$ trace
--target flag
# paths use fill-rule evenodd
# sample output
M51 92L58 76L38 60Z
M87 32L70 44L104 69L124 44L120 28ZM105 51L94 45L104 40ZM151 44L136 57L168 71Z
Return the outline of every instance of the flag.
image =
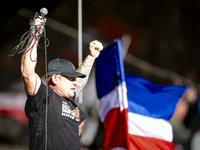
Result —
M126 94L125 79L123 62L120 46L121 48L121 44L119 40L115 41L117 42L112 43L105 48L101 53L96 61L96 76L97 96L101 101L99 110L101 122L103 122L104 128L104 139L103 150L107 150L111 149L115 147L127 148L127 142L128 138L127 134L128 130L127 121L127 101Z
M187 88L183 86L168 85L160 86L138 76L126 75L125 76L122 56L120 39L105 47L96 61L96 80L97 96L101 101L99 111L100 119L104 127L104 137L103 150L126 150L124 149L133 150L173 150L174 148L172 141L173 137L171 124L168 121L173 114L179 99Z
M173 141L173 133L171 124L168 121L172 116L175 110L177 103L179 99L187 88L183 86L169 85L160 86L140 77L136 76L129 75L125 75L127 91L128 105L128 124L129 146L131 150L173 150L174 148L172 141Z

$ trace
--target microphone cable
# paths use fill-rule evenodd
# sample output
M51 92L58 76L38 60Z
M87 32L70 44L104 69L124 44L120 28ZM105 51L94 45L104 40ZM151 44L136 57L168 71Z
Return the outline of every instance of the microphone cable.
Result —
M49 39L46 37L45 20L44 23L37 25L35 25L35 19L40 17L39 16L38 12L37 11L33 19L31 20L30 21L29 26L30 24L30 28L29 31L25 32L20 39L20 40L19 44L12 49L7 55L9 57L10 57L14 56L23 52L30 46L31 42L32 41L28 39L31 39L32 33L34 33L34 39L35 37L38 41L38 42L37 46L41 49L44 49L48 47L50 43ZM44 47L42 47L39 45L39 41L42 36L44 39L44 43L45 43ZM37 26L42 26L43 28L43 33L45 34L40 33L40 32L37 28ZM38 39L36 36L38 33ZM43 19L45 18L40 18Z
M47 124L48 110L48 85L47 70L47 63L48 65L47 58L47 49L48 45L49 45L49 40L46 38L44 38L44 42L45 48L44 46L45 52L45 71L46 77L45 75L46 83L46 107L45 112L46 110L45 115L45 150L47 150L48 144L48 139L47 128ZM46 37L46 30L44 30L44 37ZM47 46L47 41L48 43L48 44Z

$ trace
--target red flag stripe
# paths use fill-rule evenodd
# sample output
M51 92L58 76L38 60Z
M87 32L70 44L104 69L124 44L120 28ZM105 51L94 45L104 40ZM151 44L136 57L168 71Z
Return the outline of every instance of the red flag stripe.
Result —
M126 131L125 114L127 111L127 109L123 110L125 111L120 111L120 108L113 108L115 109L111 109L107 114L104 122L103 123L105 131L104 134L104 141L103 150L109 150L115 147L122 147L126 148L127 147L126 138Z
M152 138L145 137L133 135L129 134L129 145L131 150L174 150L174 147L172 142L168 142L163 140Z

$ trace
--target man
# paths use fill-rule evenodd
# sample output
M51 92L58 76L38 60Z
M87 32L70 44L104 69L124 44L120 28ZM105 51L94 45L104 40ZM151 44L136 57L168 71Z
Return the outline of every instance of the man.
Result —
M103 47L101 43L97 41L90 42L89 53L85 59L80 67L76 71L73 64L67 60L59 59L55 59L51 61L48 65L47 71L48 83L48 115L47 119L48 123L47 130L47 150L80 150L80 144L79 137L81 134L83 124L83 120L86 118L86 114L75 104L74 100L76 99L86 83L93 64L95 60L98 56ZM37 35L33 32L29 40L31 43L29 47L23 52L21 60L21 72L23 81L28 98L25 107L25 111L26 115L29 119L28 125L30 138L29 145L29 150L44 150L45 146L45 131L46 97L46 87L41 81L40 77L35 73L35 69L37 61L37 45L38 33ZM38 18L35 21L35 25L37 25L37 31L42 32L43 28L41 25L46 20Z

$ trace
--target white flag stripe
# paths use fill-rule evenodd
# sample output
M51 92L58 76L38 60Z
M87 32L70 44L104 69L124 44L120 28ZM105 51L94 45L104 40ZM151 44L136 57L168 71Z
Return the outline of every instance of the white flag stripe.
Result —
M119 100L118 89L117 87L109 93L103 97L101 99L99 110L99 115L102 123L103 121L104 123L105 118L107 114L111 109L120 107Z
M167 141L172 142L173 138L172 128L171 124L167 121L166 120L153 118L129 112L128 115L128 130L129 134L136 135L144 137L154 138L163 140Z
M128 108L127 92L126 83L124 80L118 87L119 96L120 110L121 111L122 111L127 108Z
M120 107L120 111L122 111L128 107L127 97L127 93L126 84L124 81L116 87L115 88L114 90L113 90L109 93L101 98L100 106L99 111L99 115L102 123L104 121L107 114L111 109Z

